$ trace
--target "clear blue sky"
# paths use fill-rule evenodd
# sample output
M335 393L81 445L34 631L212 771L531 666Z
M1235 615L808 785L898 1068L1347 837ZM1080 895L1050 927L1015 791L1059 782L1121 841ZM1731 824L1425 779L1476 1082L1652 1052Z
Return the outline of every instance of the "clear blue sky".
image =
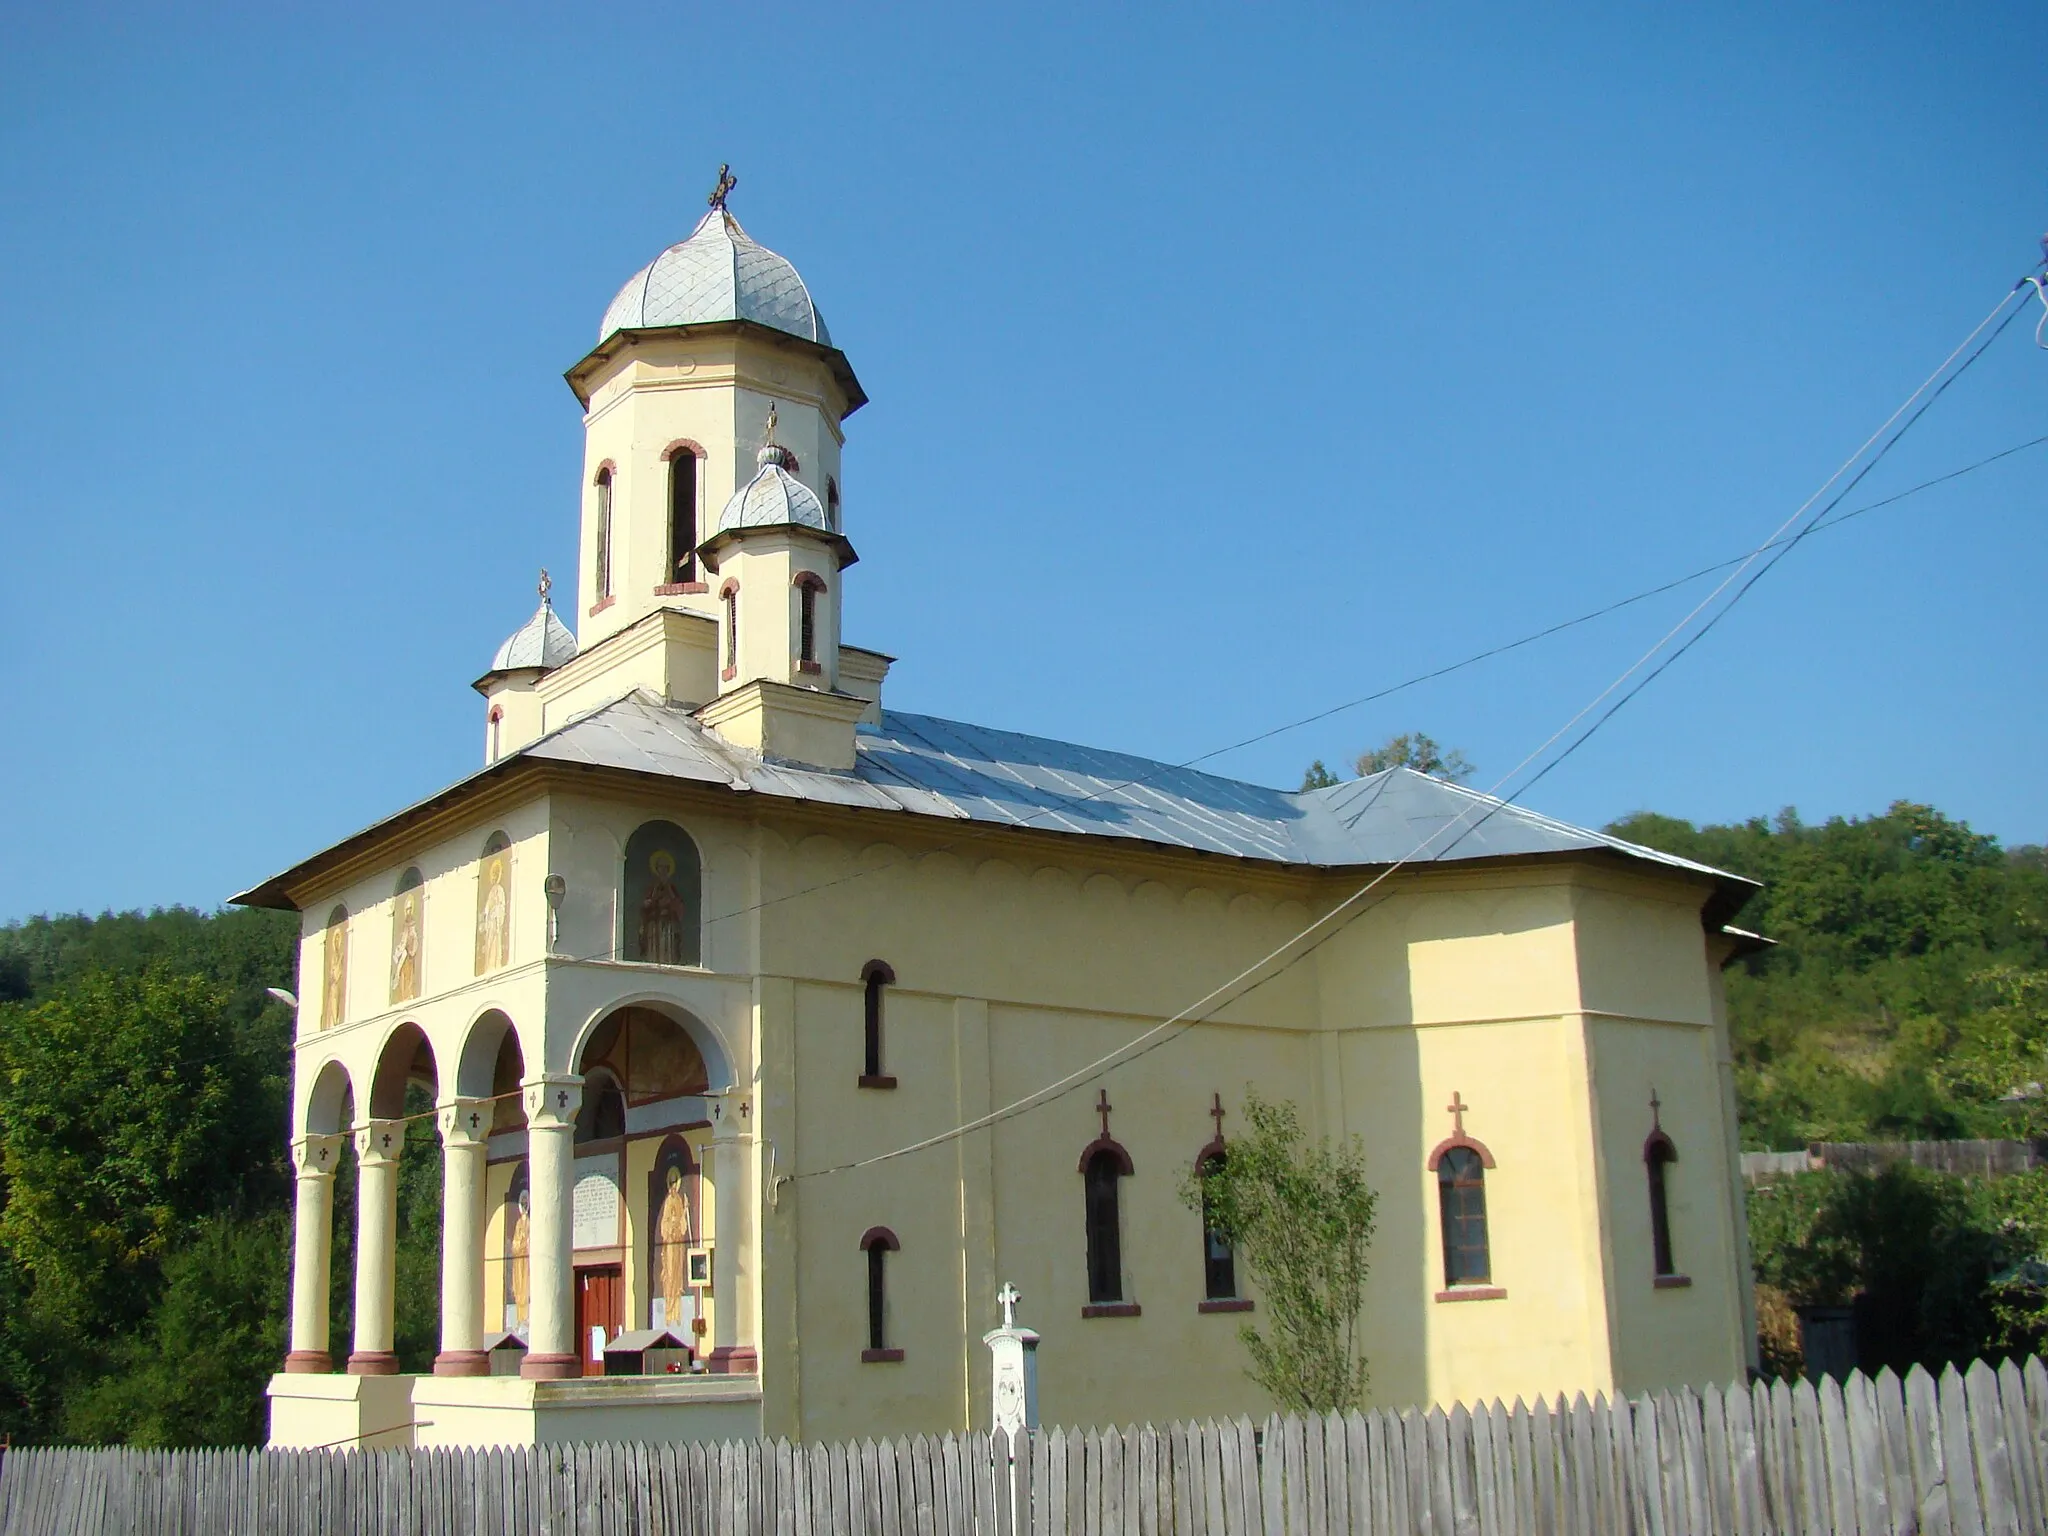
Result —
M14 7L0 61L0 572L11 643L0 686L0 915L218 900L478 766L481 705L467 685L532 606L535 568L573 569L581 420L563 380L622 279L691 228L722 159L749 232L797 262L871 394L845 451L849 638L897 654L891 704L1179 760L1748 548L1802 500L2035 260L2048 216L2048 7L1969 7L1375 7L1322 18L1265 7L667 7ZM1711 636L1530 797L1541 810L1591 824L1640 808L1720 820L1797 806L1811 818L1924 799L2012 842L2044 840L2043 448L1803 545ZM1272 784L1415 727L1464 749L1490 784L1681 613L1698 587L1214 764ZM2048 365L2017 325L1864 486L1873 498L2048 430Z

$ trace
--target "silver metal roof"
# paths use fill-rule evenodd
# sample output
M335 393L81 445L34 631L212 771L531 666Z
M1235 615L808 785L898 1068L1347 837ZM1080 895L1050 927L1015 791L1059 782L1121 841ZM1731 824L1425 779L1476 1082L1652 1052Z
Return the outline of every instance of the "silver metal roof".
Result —
M829 527L826 512L818 496L786 470L782 460L769 456L783 451L769 446L761 450L762 458L756 475L732 494L719 513L715 523L714 534L738 528L778 526L794 524L825 530Z
M1390 864L1408 858L1452 861L1597 849L1730 882L1740 877L1536 813L1410 769L1395 769L1314 792L1281 791L1125 754L930 717L885 710L880 727L859 727L852 773L836 773L767 760L721 741L684 710L637 694L586 715L522 749L520 756L643 773L794 799L948 819L1107 837L1229 856L1319 867Z
M548 599L544 598L532 617L500 645L493 659L490 670L496 672L530 668L553 669L574 658L578 652L578 644L574 636L555 614Z
M726 209L711 209L687 239L670 247L626 282L605 312L597 339L601 342L619 330L739 320L749 320L830 347L830 335L800 275L788 260L753 241Z

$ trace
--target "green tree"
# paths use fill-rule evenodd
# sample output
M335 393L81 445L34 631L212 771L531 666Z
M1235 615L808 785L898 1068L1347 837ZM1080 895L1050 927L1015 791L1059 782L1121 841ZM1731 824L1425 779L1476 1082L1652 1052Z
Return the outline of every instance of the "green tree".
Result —
M1329 770L1321 759L1315 759L1305 772L1300 789L1305 792L1334 786L1342 781Z
M1404 767L1462 784L1476 770L1458 749L1445 750L1428 735L1418 732L1396 735L1380 746L1362 753L1353 764L1357 775L1364 776L1396 767Z
M1247 1324L1239 1334L1253 1362L1247 1374L1286 1411L1331 1412L1360 1406L1368 1377L1368 1363L1359 1349L1358 1330L1378 1198L1366 1182L1363 1150L1356 1138L1342 1145L1307 1142L1292 1103L1270 1103L1248 1090L1244 1113L1250 1132L1230 1143L1224 1157L1210 1160L1186 1177L1182 1195L1234 1248L1273 1320L1269 1334Z

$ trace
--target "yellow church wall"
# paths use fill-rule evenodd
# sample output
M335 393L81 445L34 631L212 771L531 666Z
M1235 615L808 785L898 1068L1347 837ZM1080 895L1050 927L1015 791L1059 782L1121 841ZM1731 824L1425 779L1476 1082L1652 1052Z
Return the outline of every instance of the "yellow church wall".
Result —
M1615 1330L1616 1383L1630 1394L1676 1385L1739 1379L1745 1365L1740 1259L1725 1197L1727 1160L1710 1028L1599 1018L1587 1023L1593 1052L1601 1174ZM1649 1100L1654 1089L1661 1103L1656 1117L1680 1154L1665 1174L1674 1263L1690 1285L1657 1288L1644 1145L1654 1125Z

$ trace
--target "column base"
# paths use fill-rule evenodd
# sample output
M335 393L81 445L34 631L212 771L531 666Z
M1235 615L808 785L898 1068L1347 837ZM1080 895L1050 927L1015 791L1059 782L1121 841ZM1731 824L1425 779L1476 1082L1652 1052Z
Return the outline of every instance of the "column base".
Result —
M758 1353L754 1348L747 1346L721 1346L714 1349L707 1358L707 1371L711 1374L758 1374Z
M346 1374L360 1376L393 1376L399 1374L399 1365L395 1353L388 1351L366 1351L356 1350L349 1356L346 1368Z
M484 1376L490 1374L490 1362L487 1354L480 1350L443 1350L437 1356L433 1365L433 1375L445 1377L465 1377Z
M331 1354L325 1350L293 1350L287 1356L284 1363L284 1371L288 1374L331 1374L334 1368Z
M548 1380L576 1378L583 1374L583 1365L580 1357L574 1354L540 1353L528 1353L521 1362L520 1373L522 1378L530 1380Z

